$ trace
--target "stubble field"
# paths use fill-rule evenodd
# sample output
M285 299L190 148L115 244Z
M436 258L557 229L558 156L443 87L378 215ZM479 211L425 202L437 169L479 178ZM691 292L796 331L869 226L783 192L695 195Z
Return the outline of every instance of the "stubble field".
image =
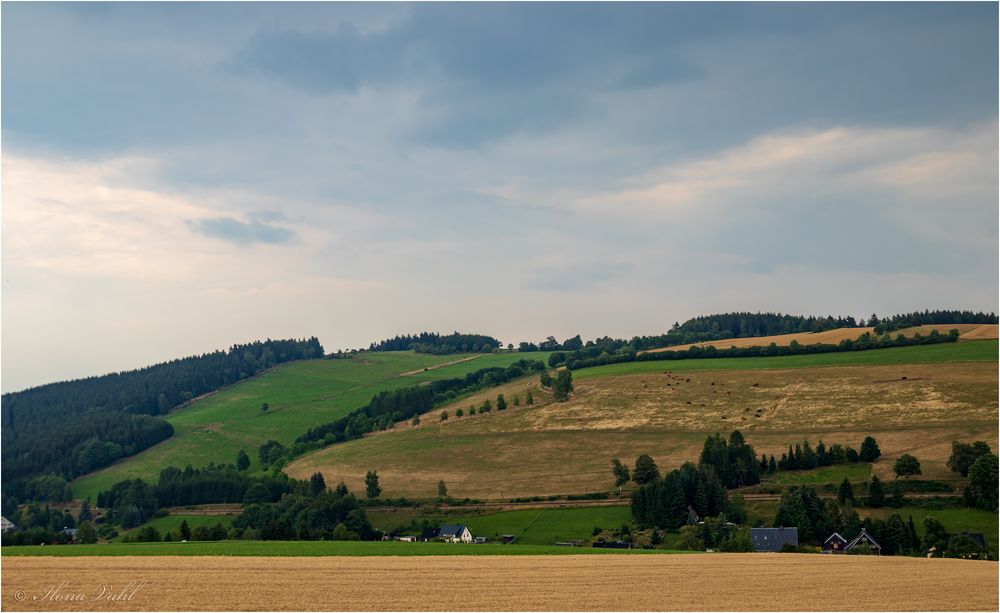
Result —
M537 610L997 610L997 563L940 559L774 554L661 555L657 556L512 556L393 558L238 558L224 557L4 558L3 607L7 610ZM132 594L128 600L95 600L92 594L102 586L115 586L109 593ZM44 598L56 586L62 599L83 595L84 601Z
M877 437L884 457L871 468L881 478L892 479L892 461L905 452L919 457L925 479L955 479L946 464L953 440L984 440L997 447L997 362L951 363L752 370L672 371L673 363L658 363L659 371L615 376L577 378L575 393L568 403L554 403L537 389L537 378L514 382L463 401L465 408L501 391L523 397L531 386L537 404L456 420L453 404L448 422L439 422L436 413L426 417L419 428L390 432L332 446L298 459L285 469L292 477L307 478L315 471L323 472L329 484L343 480L354 490L360 490L366 470L378 469L385 496L434 497L439 480L444 480L452 497L493 498L562 494L607 490L611 487L610 459L617 456L629 462L641 453L650 453L662 468L697 459L706 434L740 429L758 452L779 455L790 445L805 439L858 446L868 433ZM837 473L830 480L835 483L850 475ZM867 472L853 476L856 481L868 480Z

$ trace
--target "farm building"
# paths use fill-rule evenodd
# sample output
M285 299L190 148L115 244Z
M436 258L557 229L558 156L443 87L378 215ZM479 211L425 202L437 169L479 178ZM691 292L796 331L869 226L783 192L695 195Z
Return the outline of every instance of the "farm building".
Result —
M16 527L14 523L4 517L0 516L0 532L7 533L16 531Z
M604 542L600 541L592 543L592 547L597 548L622 549L632 549L632 545L624 541L619 540L611 542Z
M472 542L473 538L466 525L459 524L443 524L438 534L438 538L453 542L462 542L467 543Z
M983 533L971 533L964 530L959 536L967 537L974 543L979 547L985 549L987 548L985 537Z
M826 553L843 553L848 543L848 542L843 536L836 532L834 532L823 544L822 550Z
M798 534L797 527L779 527L777 528L751 528L750 533L751 541L756 552L779 552L785 545L798 546Z
M846 546L844 550L848 552L865 547L869 548L874 555L880 555L881 547L873 537L868 533L866 529L862 528L861 533Z

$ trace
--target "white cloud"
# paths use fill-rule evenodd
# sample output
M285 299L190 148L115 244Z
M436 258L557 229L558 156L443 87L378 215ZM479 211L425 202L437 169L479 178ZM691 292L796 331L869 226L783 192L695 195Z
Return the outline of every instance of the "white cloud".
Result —
M916 129L848 127L764 135L710 157L662 166L633 179L629 187L611 192L583 195L571 200L553 199L558 205L593 214L621 216L661 221L694 218L709 218L723 211L751 211L785 206L791 200L807 203L819 194L886 195L906 206L908 215L929 215L939 218L954 205L978 217L990 211L989 203L996 200L997 126L993 123L955 132L938 129ZM875 209L885 205L885 197L869 199Z

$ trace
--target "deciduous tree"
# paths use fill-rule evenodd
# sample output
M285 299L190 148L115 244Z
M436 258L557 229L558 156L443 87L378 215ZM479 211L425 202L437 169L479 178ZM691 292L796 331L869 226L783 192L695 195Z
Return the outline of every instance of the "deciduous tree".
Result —
M365 481L366 493L366 497L373 499L379 497L382 491L379 481L377 471L371 470L366 473Z

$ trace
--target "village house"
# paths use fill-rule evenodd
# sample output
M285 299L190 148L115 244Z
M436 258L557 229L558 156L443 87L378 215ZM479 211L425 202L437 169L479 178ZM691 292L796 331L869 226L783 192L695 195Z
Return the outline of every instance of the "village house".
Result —
M779 552L786 544L794 547L798 547L798 536L797 527L779 527L777 528L751 528L750 533L750 538L755 551L760 552Z
M473 538L471 533L465 525L457 524L446 524L441 527L438 537L450 542L461 542L468 543L472 542Z
M958 536L963 536L967 537L980 548L985 549L987 548L985 537L983 533L972 533L964 531Z
M848 543L848 542L843 536L836 532L835 532L827 538L822 547L824 553L843 553Z
M868 533L866 529L862 528L861 533L844 548L844 552L848 552L867 546L874 555L880 555L881 551L881 547L875 539Z
M16 525L5 517L0 516L0 532L4 533L13 532L17 531Z

